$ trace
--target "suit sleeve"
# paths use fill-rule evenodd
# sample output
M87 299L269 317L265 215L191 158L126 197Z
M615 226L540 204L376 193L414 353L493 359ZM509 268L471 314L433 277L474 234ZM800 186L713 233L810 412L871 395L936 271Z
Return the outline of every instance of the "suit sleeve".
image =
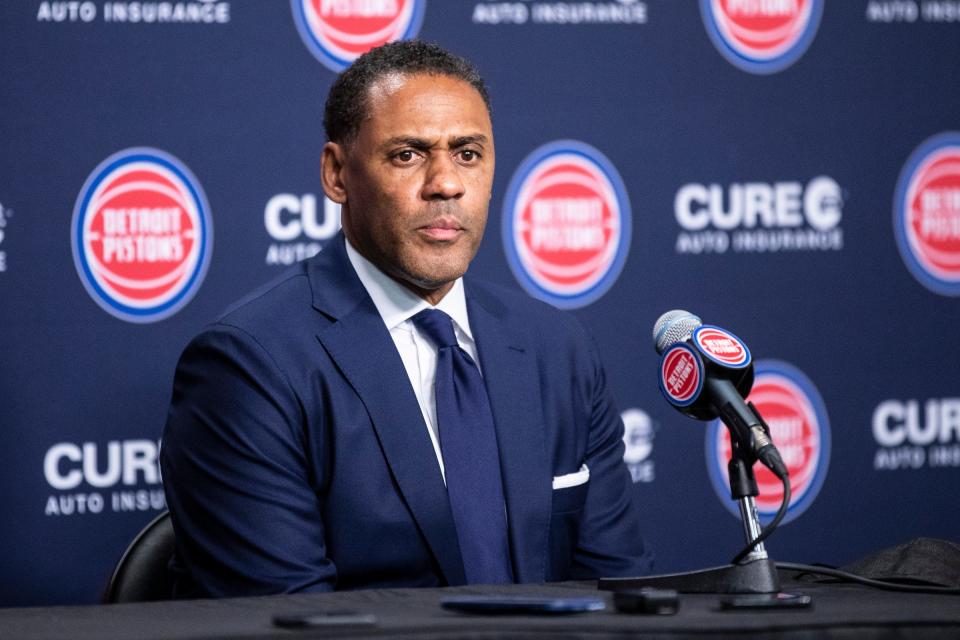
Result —
M287 377L254 338L236 327L218 325L195 338L182 355L175 375L172 400L160 452L163 481L176 535L177 558L186 579L178 584L178 595L215 597L308 591L325 591L333 589L336 572L325 551L323 521L314 479L309 477L303 409Z
M603 577L627 577L649 574L652 567L653 555L642 536L640 516L632 496L632 484L624 461L623 422L607 387L605 374L593 341L587 336L586 341L589 360L584 372L588 376L583 385L588 396L590 419L585 462L590 470L590 481L576 548L570 574L572 579L589 579Z

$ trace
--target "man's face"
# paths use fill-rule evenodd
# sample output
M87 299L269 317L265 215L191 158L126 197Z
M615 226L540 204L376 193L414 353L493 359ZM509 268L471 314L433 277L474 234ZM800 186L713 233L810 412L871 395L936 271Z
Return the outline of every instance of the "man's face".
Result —
M366 117L355 140L345 144L327 143L324 149L322 170L325 193L342 206L342 226L352 245L385 273L435 304L462 275L479 248L486 222L494 170L494 148L491 121L485 104L479 93L466 82L443 75L389 75L371 86Z

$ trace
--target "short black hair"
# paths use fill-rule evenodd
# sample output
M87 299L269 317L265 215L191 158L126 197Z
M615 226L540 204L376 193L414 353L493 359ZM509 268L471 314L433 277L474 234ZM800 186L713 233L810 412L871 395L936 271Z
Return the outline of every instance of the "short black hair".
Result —
M490 113L490 103L487 88L477 69L468 61L445 50L437 45L416 40L406 40L389 43L373 49L362 55L336 79L330 90L325 106L324 126L327 139L332 142L345 143L355 138L366 115L369 90L379 79L392 74L411 75L422 74L446 76L464 81L477 89Z

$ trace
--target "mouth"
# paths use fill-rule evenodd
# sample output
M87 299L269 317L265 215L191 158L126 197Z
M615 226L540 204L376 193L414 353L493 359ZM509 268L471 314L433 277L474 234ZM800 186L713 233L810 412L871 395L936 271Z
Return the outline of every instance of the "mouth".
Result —
M419 233L432 241L441 241L445 242L454 240L464 233L465 231L461 224L452 218L443 217L431 221L417 228Z

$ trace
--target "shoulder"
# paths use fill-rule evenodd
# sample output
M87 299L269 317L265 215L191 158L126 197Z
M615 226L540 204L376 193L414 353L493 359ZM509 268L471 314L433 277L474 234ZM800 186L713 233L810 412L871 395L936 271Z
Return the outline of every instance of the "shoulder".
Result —
M574 315L535 298L517 289L474 278L465 279L467 298L472 298L496 315L500 315L508 321L519 321L533 319L539 320L549 325L556 325L563 328L582 328L581 323Z
M203 362L208 366L217 363L256 368L258 363L271 363L270 366L289 372L296 370L294 355L308 344L317 331L317 322L323 318L312 309L310 283L303 266L299 263L247 294L230 305L217 317L207 324L191 339L181 359Z
M589 351L593 349L593 339L578 318L572 313L560 310L521 291L504 286L476 279L467 279L465 283L468 300L472 300L515 331L525 334L531 343L541 345L550 350L555 350L564 345Z
M301 263L287 269L283 273L245 295L231 304L214 320L213 325L228 325L252 332L267 328L276 329L283 319L293 313L302 313L311 306L311 289L305 266Z

